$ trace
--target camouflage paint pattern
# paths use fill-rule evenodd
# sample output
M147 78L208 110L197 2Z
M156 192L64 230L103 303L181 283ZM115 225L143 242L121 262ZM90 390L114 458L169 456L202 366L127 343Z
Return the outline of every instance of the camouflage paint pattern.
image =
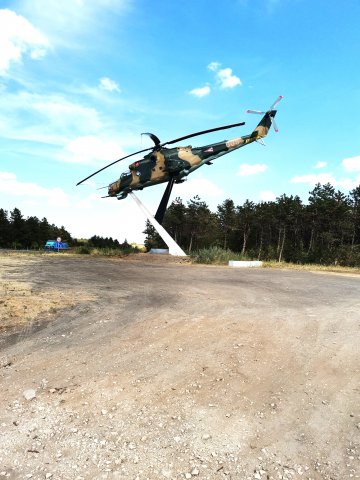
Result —
M205 164L211 165L211 161L233 151L260 139L266 136L271 126L272 120L276 114L276 110L268 111L251 134L225 141L200 147L184 146L186 147L165 148L155 149L141 159L129 165L129 171L122 174L118 180L110 184L108 188L108 195L120 199L125 198L130 191L137 190L141 190L149 186L169 181L170 177L174 177L176 183L181 183L186 176Z

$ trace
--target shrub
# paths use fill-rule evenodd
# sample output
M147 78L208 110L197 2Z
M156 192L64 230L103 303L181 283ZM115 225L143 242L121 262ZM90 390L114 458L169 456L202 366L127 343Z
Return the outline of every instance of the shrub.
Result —
M205 248L192 253L191 256L195 263L210 264L227 264L231 260L248 260L247 256L240 253L235 253L230 250L226 250L216 246L205 249Z
M92 250L89 246L85 245L84 245L74 248L74 253L83 254L90 254Z

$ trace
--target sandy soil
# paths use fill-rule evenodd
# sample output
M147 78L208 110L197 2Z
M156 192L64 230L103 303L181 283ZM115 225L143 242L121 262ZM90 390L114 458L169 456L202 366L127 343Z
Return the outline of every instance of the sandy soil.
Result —
M2 332L0 336L0 478L21 479L191 479L332 479L360 478L360 277L323 275L300 271L196 266L166 257L144 255L123 259L45 255L37 257L0 257L1 274L0 305Z

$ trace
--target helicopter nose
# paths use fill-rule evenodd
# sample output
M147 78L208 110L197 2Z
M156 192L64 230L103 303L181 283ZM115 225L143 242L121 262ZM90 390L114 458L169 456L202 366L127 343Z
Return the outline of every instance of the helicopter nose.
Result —
M108 194L111 196L116 196L120 189L120 181L116 181L109 185L108 190Z

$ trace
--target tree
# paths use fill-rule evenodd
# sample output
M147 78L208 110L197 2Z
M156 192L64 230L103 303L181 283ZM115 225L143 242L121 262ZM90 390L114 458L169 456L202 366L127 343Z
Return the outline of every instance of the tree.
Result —
M360 185L349 192L349 199L351 207L351 216L352 230L351 243L352 249L356 243L360 243Z
M10 239L11 245L14 249L21 247L24 238L25 232L25 221L22 214L18 208L14 208L14 210L10 212L10 223L11 227L10 232L11 232Z
M11 237L10 228L10 223L8 217L8 212L1 208L0 211L0 247L4 248L10 246L10 235Z
M40 232L40 237L42 241L42 242L46 242L48 240L53 239L51 235L51 228L45 216L40 222L39 228Z
M206 203L200 199L200 197L196 195L188 203L185 222L186 226L188 243L188 251L190 252L194 249L204 248L212 244L216 241L217 234L216 229L216 216L209 209Z
M23 241L23 246L26 248L39 248L45 241L41 238L40 229L40 221L36 216L32 216L27 218L25 222L25 231Z
M219 230L219 235L220 241L224 249L235 247L234 240L234 232L236 228L236 211L234 203L232 199L226 199L222 204L217 206L217 218Z
M277 247L278 261L281 262L284 258L284 253L286 245L286 241L287 239L287 255L285 259L289 261L289 259L293 260L297 257L296 252L302 249L302 243L300 239L301 235L302 215L302 208L303 208L301 200L298 196L287 196L284 194L276 199L276 215L278 226L278 240Z
M146 226L144 231L142 232L146 235L145 239L144 244L147 250L151 250L153 248L166 248L166 244L164 243L162 239L159 235L156 230L150 222L149 220L146 220Z
M276 227L275 202L262 202L255 206L254 221L254 228L256 233L255 240L256 243L253 247L256 253L255 254L258 260L264 258L270 259L271 245L272 244L273 232Z
M179 198L170 206L165 218L164 226L181 245L190 252L196 249L218 245L260 259L298 262L296 263L317 262L326 264L335 263L347 265L360 265L360 185L347 195L337 190L329 183L324 185L318 184L309 193L309 205L304 205L298 195L281 195L275 201L256 204L248 200L242 205L235 208L232 199L227 199L218 206L215 214L210 211L206 203L197 196L190 200L185 207ZM146 231L148 235L147 242L157 243L161 242L155 230L149 224Z
M336 250L346 242L348 236L351 236L351 227L349 211L351 207L351 200L339 191L336 192L334 187L328 183L324 185L317 184L314 189L310 192L308 211L311 221L311 231L308 251L313 253L313 259L325 263L330 263L336 261Z
M255 204L247 199L242 206L237 206L237 221L238 227L242 240L241 254L245 255L247 247L249 236L254 225L255 213Z
M165 216L164 220L163 225L165 229L170 235L174 240L177 243L185 248L184 241L184 236L186 217L186 207L178 196L171 204L167 210Z

